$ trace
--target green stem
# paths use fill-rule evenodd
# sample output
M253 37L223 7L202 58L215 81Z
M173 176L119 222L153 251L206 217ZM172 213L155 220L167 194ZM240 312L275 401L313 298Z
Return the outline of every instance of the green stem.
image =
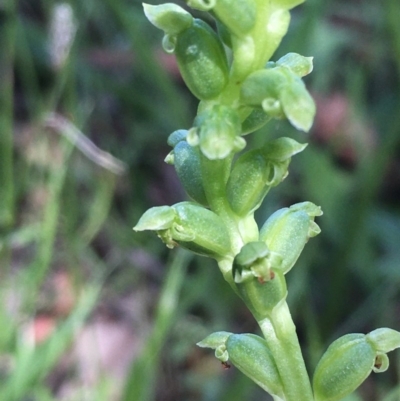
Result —
M232 160L232 156L219 160L210 160L201 153L201 165L204 190L211 210L220 216L223 220L230 234L232 250L234 254L237 254L240 250L244 243L238 227L238 218L231 209L226 196L226 185L230 172Z
M295 329L287 303L285 301L275 308L270 318L264 319L258 322L265 338L274 357L281 379L287 401L313 401L313 396L309 379Z

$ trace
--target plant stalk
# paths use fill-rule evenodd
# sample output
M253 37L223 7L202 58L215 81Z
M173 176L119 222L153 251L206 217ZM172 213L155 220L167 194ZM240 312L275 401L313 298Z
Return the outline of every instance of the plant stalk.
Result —
M310 382L298 340L295 327L286 301L284 301L276 307L270 317L259 321L258 323L273 355L281 378L284 391L286 397L286 401L313 401L313 395Z

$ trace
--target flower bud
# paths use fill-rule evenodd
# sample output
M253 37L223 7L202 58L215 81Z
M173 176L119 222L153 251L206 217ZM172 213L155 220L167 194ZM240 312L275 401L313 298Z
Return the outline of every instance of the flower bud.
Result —
M316 401L339 401L358 388L371 372L375 363L376 354L373 348L368 342L364 334L349 334L340 338L332 343L322 357L315 370L313 381L313 388Z
M258 321L266 318L270 318L274 310L282 301L286 299L287 293L286 281L279 268L274 267L279 266L281 259L279 255L268 252L264 259L260 257L250 267L238 265L236 258L232 272L238 290L241 297L256 319Z
M316 368L313 381L315 397L316 401L338 401L355 390L368 376L373 371L377 373L386 371L389 365L389 360L386 353L400 347L400 332L387 328L381 328L371 332L367 335L361 334L349 334L342 337L332 343L322 357Z
M153 25L162 30L169 35L175 35L190 27L193 22L193 18L190 13L186 11L181 7L177 5L172 3L168 3L155 6L143 3L144 12L147 18Z
M253 150L243 154L236 160L227 185L227 197L233 211L240 216L244 216L251 213L258 208L271 187L271 177L273 177L273 165L268 159L264 158L261 150Z
M210 348L215 350L215 355L223 364L229 361L243 373L271 395L284 399L281 381L275 361L266 341L261 337L251 334L234 334L227 332L215 332L196 344L200 347L205 348Z
M292 70L289 66L281 65L279 66L257 71L249 75L243 83L241 89L241 101L246 105L254 107L262 107L264 111L272 117L281 118L285 116L294 127L307 132L311 127L315 113L315 104L300 78ZM302 69L298 67L298 72ZM295 67L292 67L297 71Z
M271 215L269 219L265 222L260 231L260 241L264 241L270 251L275 252L281 255L283 259L280 270L284 275L291 269L297 260L309 238L317 235L320 231L319 227L314 222L314 217L322 215L321 209L310 202L299 203L288 208L281 209Z
M200 148L203 154L210 160L223 159L235 151L241 150L245 145L244 139L240 137L240 127L241 129L240 119L236 111L229 107L222 105L214 105L212 108L204 110L195 120L199 141Z
M266 341L262 338L253 334L233 334L227 338L226 345L226 349L228 353L230 362L265 391L274 396L284 399L283 389L277 367L274 359Z
M187 143L185 139L187 134L187 130L179 130L171 134L167 142L174 147L173 151L168 155L166 161L173 156L173 163L178 176L184 188L190 197L201 204L207 206L208 204L203 185L203 182L200 159L200 152L198 147L193 147Z
M232 170L227 186L227 198L234 212L240 216L244 216L254 212L261 204L266 195L271 188L277 185L287 176L288 166L293 155L302 151L306 146L295 141L289 138L281 138L269 142L262 148L246 152L237 159Z
M142 216L138 223L134 228L135 231L140 231L149 230L156 231L158 235L168 247L172 248L178 244L187 249L204 256L212 257L218 260L229 254L231 250L229 234L221 218L213 212L193 202L181 202L171 207L165 206L151 208Z
M229 72L227 58L221 42L219 38L209 25L199 19L195 19L190 27L179 33L176 37L175 53L178 65L183 79L190 90L195 96L201 100L208 100L217 96L225 87L228 82L228 78Z

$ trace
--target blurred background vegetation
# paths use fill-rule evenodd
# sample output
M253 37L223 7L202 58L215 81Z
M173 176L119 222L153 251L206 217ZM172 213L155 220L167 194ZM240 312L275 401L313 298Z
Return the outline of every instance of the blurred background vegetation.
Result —
M176 250L169 252L155 236L133 233L132 227L148 207L178 202L186 197L171 167L162 162L169 150L165 139L174 129L190 127L197 103L182 84L173 57L161 53L161 34L144 19L139 0L90 0L61 3L50 0L1 0L0 5L0 397L3 401L102 400L141 401L235 401L269 399L253 384L234 369L224 370L211 354L193 345L212 331L253 332L258 330L251 316L223 280L214 262ZM260 224L275 210L306 199L322 206L325 215L318 219L323 234L312 240L289 276L289 300L310 372L329 343L347 332L366 332L381 326L400 330L400 29L398 0L310 0L293 11L291 28L274 59L290 51L314 57L315 70L306 80L319 108L311 134L298 133L286 123L274 121L246 139L254 147L266 139L286 134L310 146L293 160L288 180L270 193L257 215ZM372 376L349 400L382 401L400 400L400 352L390 354L391 366L387 373Z

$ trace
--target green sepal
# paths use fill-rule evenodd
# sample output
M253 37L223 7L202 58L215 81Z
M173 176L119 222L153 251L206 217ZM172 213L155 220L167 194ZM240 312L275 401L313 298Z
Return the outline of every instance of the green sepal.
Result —
M226 345L226 349L228 353L230 362L265 391L274 396L278 397L283 400L284 396L282 384L275 361L266 341L262 338L253 334L232 334L227 338Z
M263 148L263 153L265 157L275 162L284 162L288 160L293 156L303 151L307 146L307 144L302 144L291 138L285 137L281 137L274 140L266 143Z
M231 172L226 189L227 193L227 197L233 211L240 216L245 216L251 213L259 207L271 187L271 182L274 170L272 163L265 158L261 150L253 150L245 153L238 158L235 163Z
M231 253L230 239L229 234L221 218L213 212L194 202L182 202L170 207L164 206L151 208L142 216L138 223L134 228L135 231L140 231L147 230L156 231L158 235L168 247L172 248L178 244L200 255L212 257L218 260Z
M316 107L313 99L305 87L304 83L298 78L289 85L283 88L280 94L280 101L284 112L287 118L292 125L299 130L306 132L308 132L312 125L316 111Z
M400 348L400 332L389 328L379 328L367 334L366 338L369 343L373 346L374 350L378 353L382 353L386 354L386 353L394 350L395 349Z
M267 142L264 147L246 152L237 159L233 167L227 186L227 198L234 212L240 216L245 216L255 211L261 204L270 189L280 183L288 175L288 167L292 156L302 151L307 146L289 138L280 138L273 141Z
M193 22L193 18L191 14L178 5L171 3L167 3L159 5L154 6L149 4L143 3L144 12L147 18L153 25L162 30L169 35L176 35L191 26Z
M314 374L313 385L315 401L339 401L357 389L368 376L371 372L375 364L376 355L375 351L364 334L349 334L340 338L332 343L322 357L317 366Z
M208 205L203 185L203 181L200 158L200 152L198 147L193 147L186 142L187 132L186 130L178 130L171 134L168 139L168 144L174 147L173 151L167 156L166 161L169 162L173 161L174 166L181 183L188 194L192 199L205 206L209 206Z
M271 270L270 278L267 282L260 278L256 278L252 271L250 275L248 270L242 268L239 264L234 264L232 271L233 277L240 295L246 305L250 310L257 321L267 318L270 318L274 310L280 303L286 299L287 291L286 281L283 274L278 270Z
M265 242L270 251L275 252L281 255L283 259L280 268L282 273L285 274L293 267L296 262L309 238L315 236L320 232L319 228L314 221L314 217L322 214L322 210L310 202L303 202L292 206L288 208L281 209L271 215L261 228L259 239Z
M179 226L176 227L174 239L182 246L200 255L213 257L219 259L231 253L230 239L229 234L222 219L215 213L193 202L182 202L172 206L177 213L179 220ZM194 236L193 240L185 241L185 231L192 232ZM180 237L181 232L182 236Z
M221 332L216 332L211 334L201 341L196 344L198 346L202 348L210 348L215 350L215 355L217 359L224 363L228 362L229 356L228 352L226 348L226 342L228 338L233 334L222 330Z
M215 332L209 335L204 339L197 343L196 345L202 348L206 348L215 349L220 346L225 344L229 336L233 334L233 333L222 331L218 332Z
M307 75L312 72L313 68L313 57L305 57L300 55L296 53L289 53L279 59L275 64L277 66L283 66L287 67L294 73L299 77L303 77Z
M146 211L142 216L136 225L133 229L136 231L143 231L148 230L152 231L165 230L170 228L175 220L177 215L174 209L168 206L161 206L157 207L154 207Z
M208 159L212 160L223 159L229 156L232 152L236 152L242 149L245 145L245 140L240 137L240 133L241 127L239 115L235 110L227 106L221 105L214 105L214 106L201 112L196 118L194 123L199 140L199 144L201 151Z
M227 58L222 43L217 35L208 24L203 21L198 19L194 19L193 24L187 29L179 33L176 37L175 53L178 65L183 79L190 90L195 96L201 100L208 100L214 98L221 93L227 84L229 72Z

